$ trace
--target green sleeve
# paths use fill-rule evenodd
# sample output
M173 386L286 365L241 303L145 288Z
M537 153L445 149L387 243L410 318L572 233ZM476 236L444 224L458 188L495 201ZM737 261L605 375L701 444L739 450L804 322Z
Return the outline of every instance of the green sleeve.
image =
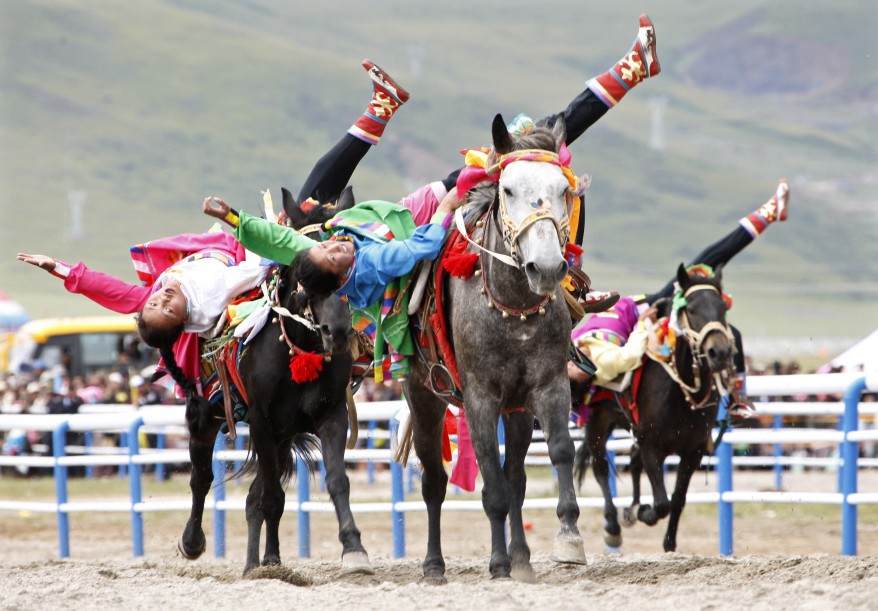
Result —
M285 265L289 265L299 253L317 244L315 240L307 237L290 228L244 212L239 212L240 222L234 231L235 238L247 249L261 256Z

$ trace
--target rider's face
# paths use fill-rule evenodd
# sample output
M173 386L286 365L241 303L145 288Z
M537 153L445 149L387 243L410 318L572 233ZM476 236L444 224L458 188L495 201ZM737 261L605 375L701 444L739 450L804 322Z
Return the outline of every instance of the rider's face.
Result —
M331 241L321 242L311 249L310 255L315 264L319 267L330 272L339 277L340 281L345 278L354 261L355 247L352 241L345 240L329 240Z
M179 283L171 282L154 293L145 304L141 313L141 317L144 323L153 328L171 328L179 325L187 319L187 304L186 299L181 290Z

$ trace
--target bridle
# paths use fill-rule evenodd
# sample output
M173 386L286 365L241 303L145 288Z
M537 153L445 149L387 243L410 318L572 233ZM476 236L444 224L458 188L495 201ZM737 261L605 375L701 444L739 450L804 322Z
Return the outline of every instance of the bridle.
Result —
M734 346L734 337L727 323L719 321L709 321L699 330L692 329L685 307L689 296L693 293L703 290L712 290L721 296L720 289L710 284L695 284L675 295L673 308L677 313L678 333L686 342L692 355L691 365L693 381L691 385L685 382L680 375L676 357L676 350L672 351L670 361L663 360L651 351L647 351L647 356L664 367L667 373L680 387L687 401L693 410L703 408L707 406L712 394L709 390L714 387L722 394L728 394L730 380L723 381L723 372L715 372L709 389L700 400L695 399L702 390L701 381L702 368L706 356L703 350L704 342L710 333L719 332Z
M526 149L511 152L500 156L491 164L486 167L486 174L498 182L503 170L512 163L519 161L526 161L548 163L559 166L570 184L567 194L565 215L559 220L552 214L551 205L540 199L530 205L535 209L520 222L516 222L509 214L505 191L498 186L497 213L500 222L498 227L509 255L492 251L471 239L466 230L462 209L457 210L455 216L456 227L466 240L481 251L510 266L520 269L521 263L518 242L526 230L541 220L550 220L555 227L560 249L563 251L569 238L570 228L570 216L579 187L579 180L570 168L562 162L560 156L556 153L539 149Z

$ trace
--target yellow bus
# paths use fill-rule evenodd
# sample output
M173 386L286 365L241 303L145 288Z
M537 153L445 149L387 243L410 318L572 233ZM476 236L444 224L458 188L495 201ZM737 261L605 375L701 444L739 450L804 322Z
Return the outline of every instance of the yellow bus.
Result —
M136 324L132 315L109 315L89 317L51 318L32 320L24 324L5 341L5 346L0 349L0 366L5 371L16 373L38 362L50 369L56 365L63 364L71 376L83 376L100 369L106 370L123 361L127 360L131 367L139 369L155 361L151 350L142 343L137 332Z

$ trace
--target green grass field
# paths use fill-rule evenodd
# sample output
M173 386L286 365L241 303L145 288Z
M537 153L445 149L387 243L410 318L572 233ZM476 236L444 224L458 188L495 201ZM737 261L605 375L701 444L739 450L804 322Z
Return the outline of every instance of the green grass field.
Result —
M585 5L568 0L535 6L521 2L383 2L378 7L346 0L330 3L263 1L149 0L139 3L40 1L0 5L1 81L0 114L0 289L24 304L33 317L94 314L99 307L64 293L55 280L14 261L15 252L43 252L134 280L126 254L129 245L164 235L208 229L199 205L205 195L219 195L253 213L266 187L278 197L281 185L297 190L315 161L366 107L369 83L358 62L366 56L380 63L414 93L352 180L358 199L396 199L422 183L442 177L461 163L459 149L487 144L494 113L543 115L562 109L591 75L604 71L629 48L640 11L647 10L657 27L662 75L640 86L572 146L574 168L593 177L587 198L586 269L599 286L631 293L658 289L675 270L772 194L778 178L787 177L793 186L790 221L770 230L726 270L726 287L737 299L732 319L747 336L860 337L878 326L878 255L875 166L878 126L872 111L878 78L870 48L874 8L853 0L819 3L802 12L792 0L769 3L749 0L721 7L674 1ZM79 221L68 203L72 190L86 193ZM656 133L655 106L664 104L661 127ZM664 143L660 151L651 146L657 132Z

